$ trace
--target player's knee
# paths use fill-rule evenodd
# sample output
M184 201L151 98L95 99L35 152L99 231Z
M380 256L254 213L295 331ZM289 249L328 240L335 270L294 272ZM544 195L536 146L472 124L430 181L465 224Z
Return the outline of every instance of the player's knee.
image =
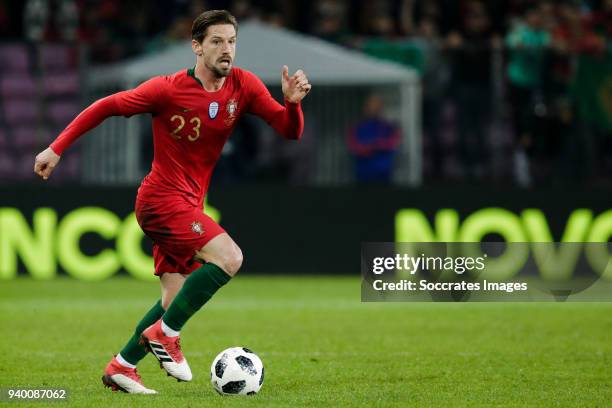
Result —
M194 259L204 263L211 263L217 266L227 273L228 275L233 276L237 273L241 266L243 261L243 257L242 252L237 245L234 244L225 248L221 251L210 252L206 253L203 249L196 252Z
M220 266L225 272L231 276L233 276L237 273L241 266L243 261L243 256L241 250L236 246L225 254L224 253L223 266Z

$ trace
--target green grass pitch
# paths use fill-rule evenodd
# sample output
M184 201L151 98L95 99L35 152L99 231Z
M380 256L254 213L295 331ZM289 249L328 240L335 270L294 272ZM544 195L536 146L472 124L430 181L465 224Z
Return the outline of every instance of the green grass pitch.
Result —
M0 282L0 321L3 356L0 366L0 387L64 387L69 389L69 402L50 406L99 407L296 407L519 406L608 406L612 400L610 369L612 361L612 304L582 303L565 304L543 303L433 304L429 303L361 304L359 278L315 277L256 277L239 275L194 317L182 331L182 345L194 373L193 383L178 383L165 375L150 355L138 367L146 385L159 391L159 396L141 396L110 392L99 381L106 363L124 344L137 321L159 296L158 284L118 278L98 283L84 283L65 278L44 282L22 279ZM261 393L252 397L223 397L216 394L209 383L209 367L215 355L224 348L239 345L255 349L266 366L266 377ZM0 405L43 407L45 403L0 403Z

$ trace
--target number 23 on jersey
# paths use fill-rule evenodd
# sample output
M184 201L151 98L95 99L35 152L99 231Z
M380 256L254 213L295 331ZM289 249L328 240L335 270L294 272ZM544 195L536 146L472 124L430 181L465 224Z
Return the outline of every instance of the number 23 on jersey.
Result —
M172 137L177 140L182 139L182 136L177 133L181 132L186 125L187 121L184 116L176 114L169 118L174 128L171 133ZM191 127L189 134L187 135L187 139L192 142L197 140L200 136L200 132L201 122L200 118L196 116L191 118L188 122Z

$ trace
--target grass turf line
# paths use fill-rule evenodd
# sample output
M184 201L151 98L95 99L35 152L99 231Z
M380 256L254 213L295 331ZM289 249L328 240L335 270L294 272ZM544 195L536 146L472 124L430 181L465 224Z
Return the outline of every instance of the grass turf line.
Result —
M136 396L109 392L99 381L105 364L125 343L137 321L159 296L159 285L120 277L93 284L64 278L46 282L22 279L0 282L0 317L4 355L0 370L0 387L68 387L70 400L61 406L118 407L214 406L218 407L463 406L606 406L612 399L612 389L608 371L611 361L612 303L536 303L442 304L422 303L360 304L360 281L356 278L324 277L255 277L242 275L230 282L187 324L182 334L182 345L194 373L193 383L177 383L164 374L150 355L138 366L145 385L161 392L155 396ZM220 397L209 384L209 366L217 352L232 346L246 346L258 352L266 367L266 379L260 394L253 397ZM59 406L37 402L10 406Z

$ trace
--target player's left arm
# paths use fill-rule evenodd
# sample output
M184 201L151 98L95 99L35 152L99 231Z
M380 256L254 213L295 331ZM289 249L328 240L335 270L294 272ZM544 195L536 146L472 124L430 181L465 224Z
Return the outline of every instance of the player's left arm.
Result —
M280 105L272 96L260 79L253 75L250 76L251 89L253 93L249 110L262 118L274 128L279 134L288 139L299 139L302 134L304 126L304 119L301 107L301 102L311 89L311 85L303 71L299 70L293 75L289 77L288 67L284 65L281 77L285 106Z

